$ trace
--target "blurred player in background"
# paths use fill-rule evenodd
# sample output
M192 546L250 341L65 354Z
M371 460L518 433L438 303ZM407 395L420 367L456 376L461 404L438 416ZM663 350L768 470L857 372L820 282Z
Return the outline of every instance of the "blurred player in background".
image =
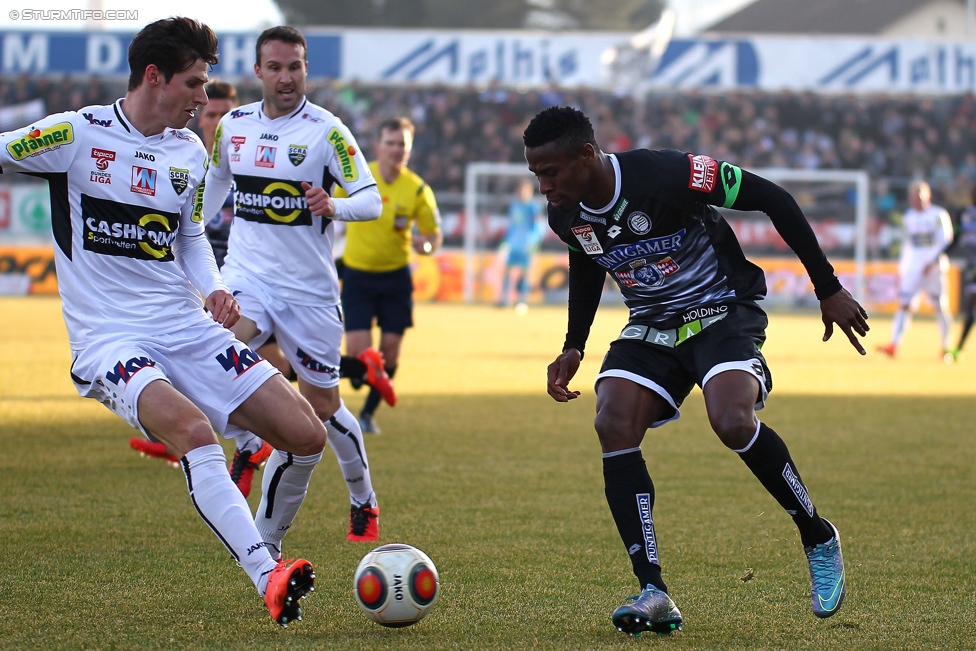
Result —
M517 198L511 202L508 212L509 221L501 251L505 259L504 272L499 303L499 307L507 307L510 303L510 285L515 284L517 291L516 311L523 315L527 310L527 303L529 288L529 274L532 258L542 239L545 228L540 203L534 199L535 189L533 183L527 179L519 180L517 191Z
M407 167L413 144L414 126L407 118L399 117L381 123L376 146L377 157L370 167L383 201L383 210L379 219L371 222L350 222L346 228L346 246L342 257L343 271L342 302L345 314L347 356L356 357L371 346L371 331L375 320L381 331L380 348L385 364L385 372L391 378L395 377L404 331L413 325L413 285L409 263L411 249L421 255L430 255L439 248L443 240L439 213L432 190L422 179ZM373 387L359 414L359 425L365 433L380 434L374 415L382 399L395 403ZM341 190L337 190L336 197L345 196Z
M324 424L349 491L350 507L349 541L378 541L378 507L359 423L342 401L338 391L342 324L338 280L332 253L335 221L376 220L382 208L375 182L352 134L338 118L304 98L307 74L307 44L300 31L288 26L266 29L257 39L255 73L262 83L262 101L246 105L224 116L218 126L206 180L203 214L216 215L233 184L235 191L235 213L222 274L241 306L243 316L233 330L240 339L258 347L273 334L298 378L299 391L307 398ZM282 470L300 462L297 457L277 451L269 457L262 481L265 493L276 490ZM238 454L257 453L264 443L251 432L241 430L236 436ZM348 198L335 200L327 193L336 182L346 190ZM259 524L266 519L263 500L256 517Z
M965 265L961 273L963 303L960 312L965 317L957 345L949 353L951 361L957 361L976 318L976 184L970 189L970 203L959 214L958 230L954 242L958 251L964 257Z
M632 603L619 606L611 617L617 629L633 635L649 630L665 634L681 627L682 618L663 581L653 516L655 493L640 447L647 430L679 418L679 407L695 384L702 387L709 423L722 442L736 453L797 524L811 573L813 613L820 618L836 614L845 596L845 577L838 530L818 514L783 439L756 417L755 409L762 408L773 383L761 352L768 318L757 303L766 293L763 271L746 260L730 226L712 206L765 213L808 270L820 303L827 341L836 322L859 353L865 352L855 334L867 333L866 313L839 282L795 200L781 187L728 163L672 150L636 150L608 156L598 148L589 118L572 107L553 107L540 112L524 131L525 156L548 201L549 226L569 247L569 326L562 352L548 368L548 393L559 403L580 396L567 386L577 372L608 273L615 279L630 310L630 321L610 347L596 380L597 410L595 426L602 447L606 499L642 590Z
M899 264L898 308L894 317L890 344L878 346L878 351L892 358L896 357L898 346L923 293L927 296L935 309L935 315L940 334L940 356L947 362L954 361L949 346L949 335L952 319L949 309L947 273L949 268L949 261L945 252L952 242L952 223L948 212L943 208L931 203L931 188L925 181L916 180L911 183L908 190L909 209L904 213L902 228L903 234Z
M307 560L281 560L280 539L292 524L305 495L309 473L321 456L327 434L308 404L271 364L261 359L230 333L240 316L240 308L220 276L205 234L200 205L207 155L197 136L185 128L195 111L209 102L204 88L209 67L217 62L217 38L209 27L189 18L170 18L148 25L132 39L128 52L130 75L126 96L109 106L93 106L48 117L29 127L0 136L0 171L30 173L51 180L56 263L59 289L72 352L71 377L80 395L100 401L127 423L179 455L194 508L252 580L276 622L284 626L302 615L299 600L313 589L314 572ZM247 503L227 474L225 455L214 430L226 434L236 428L253 430L308 468L305 474L285 469L278 493L265 497L276 547L271 547L252 517Z

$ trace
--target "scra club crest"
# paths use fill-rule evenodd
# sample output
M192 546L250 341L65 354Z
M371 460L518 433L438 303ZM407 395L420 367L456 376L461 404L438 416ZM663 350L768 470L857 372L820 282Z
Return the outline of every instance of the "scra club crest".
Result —
M294 166L298 166L306 159L308 147L304 145L299 145L291 144L288 149L288 159Z

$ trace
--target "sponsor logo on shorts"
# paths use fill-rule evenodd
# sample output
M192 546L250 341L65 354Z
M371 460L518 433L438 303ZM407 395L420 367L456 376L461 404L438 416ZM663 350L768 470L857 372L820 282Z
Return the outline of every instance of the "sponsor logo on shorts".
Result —
M585 252L591 254L602 254L603 250L602 246L598 240L592 226L588 225L572 227L572 231L583 247Z
M695 320L722 315L728 313L728 306L726 305L717 306L694 308L685 313L682 318L686 323Z
M144 368L156 366L155 360L142 356L136 358L132 358L125 362L118 361L113 370L106 373L105 376L106 380L116 385L127 384L136 373Z
M58 149L62 146L73 142L73 128L69 122L62 122L43 129L33 128L23 138L7 143L6 148L13 160L19 161L29 157L43 154Z
M310 355L300 348L295 351L300 360L300 364L305 367L314 372L327 374L333 379L338 378L338 369L322 363L316 360Z
M690 189L708 193L712 192L715 186L718 166L716 161L709 156L701 155L696 156L688 154L690 162L691 168L688 188Z
M808 495L807 490L788 462L784 468L782 475L808 515L812 518L814 511L814 507Z
M637 494L638 509L639 513L648 561L655 564L660 564L657 550L656 541L651 511L651 500L649 494Z
M225 371L234 371L237 377L239 377L252 367L263 359L258 355L247 347L242 347L240 351L232 345L226 349L226 353L218 354L215 358Z
M627 221L628 225L633 232L638 235L643 235L649 233L652 227L652 223L649 217L644 212L636 211L629 214Z

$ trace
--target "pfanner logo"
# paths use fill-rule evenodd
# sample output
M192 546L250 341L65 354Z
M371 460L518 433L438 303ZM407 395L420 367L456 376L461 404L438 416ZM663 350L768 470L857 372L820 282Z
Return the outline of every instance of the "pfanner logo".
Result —
M124 363L120 360L116 365L112 371L107 372L105 376L108 381L116 385L125 384L140 370L147 367L155 367L156 362L146 357L138 357L130 359Z
M358 180L358 171L353 159L356 152L353 148L349 146L344 136L337 128L333 127L328 134L328 141L333 144L342 170L343 179L348 182L352 182Z
M33 128L25 137L7 144L6 149L13 159L19 161L29 157L40 155L58 149L62 146L73 142L73 128L69 122L62 122L43 129Z
M650 494L636 494L639 513L648 561L654 564L660 565L657 550L656 540L651 511L651 501Z
M245 346L239 351L233 346L229 346L224 354L218 354L215 358L225 371L234 371L238 378L249 369L262 360L262 358Z

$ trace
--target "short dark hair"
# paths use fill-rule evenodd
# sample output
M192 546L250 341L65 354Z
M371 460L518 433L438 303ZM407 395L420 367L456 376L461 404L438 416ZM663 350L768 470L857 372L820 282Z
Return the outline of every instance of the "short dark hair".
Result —
M153 22L142 29L132 40L128 49L128 60L130 71L128 90L134 90L141 85L146 69L150 65L155 65L168 83L176 73L185 71L194 65L197 60L202 60L211 66L218 62L217 50L218 40L211 28L193 19L185 17L172 17Z
M523 142L526 147L537 147L554 142L559 149L576 152L588 143L598 148L591 122L583 112L571 107L550 107L538 113L530 122L523 133Z
M306 40L299 30L290 26L276 26L265 30L260 34L256 43L256 63L259 67L261 63L261 48L266 42L273 41L279 41L301 45L304 51L303 59L307 61L307 54L308 50Z
M411 120L405 117L395 117L383 121L379 126L378 135L381 139L384 131L389 130L401 130L409 132L412 137L415 133L415 127Z
M214 81L206 85L205 89L209 99L228 99L237 102L238 98L237 92L234 86L228 82L218 81Z

